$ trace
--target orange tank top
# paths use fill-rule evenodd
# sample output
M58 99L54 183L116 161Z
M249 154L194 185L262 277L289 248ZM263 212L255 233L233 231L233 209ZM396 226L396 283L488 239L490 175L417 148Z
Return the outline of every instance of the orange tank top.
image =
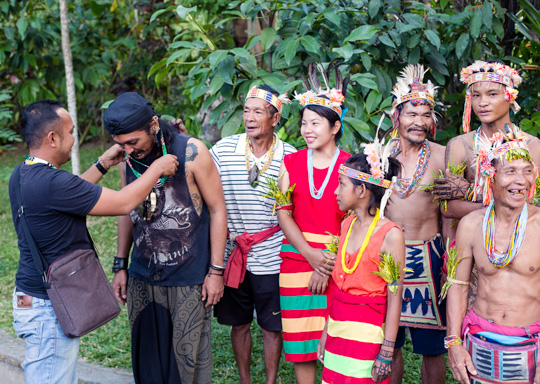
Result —
M343 270L341 261L342 255L342 248L348 231L352 222L356 215L353 215L344 220L340 238L338 252L332 276L335 283L340 290L354 295L374 297L387 295L387 283L380 277L370 272L377 272L380 261L380 249L388 231L394 227L399 228L395 223L389 222L380 227L371 237L358 266L352 274L348 274ZM357 256L360 250L360 246L352 255L345 251L346 265L349 269L353 267Z

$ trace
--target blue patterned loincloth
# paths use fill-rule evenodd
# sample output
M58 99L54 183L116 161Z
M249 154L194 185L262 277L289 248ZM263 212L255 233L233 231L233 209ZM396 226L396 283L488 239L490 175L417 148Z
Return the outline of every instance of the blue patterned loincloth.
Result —
M443 255L445 251L442 236L438 234L428 241L406 241L406 267L414 271L405 273L403 293L402 310L400 322L400 326L433 329L445 329L446 319L446 304L445 300L440 306L437 304L440 291L440 282L443 264Z

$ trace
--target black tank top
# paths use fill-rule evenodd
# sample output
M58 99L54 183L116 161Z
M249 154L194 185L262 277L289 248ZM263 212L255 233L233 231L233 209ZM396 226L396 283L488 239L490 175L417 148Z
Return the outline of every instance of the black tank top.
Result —
M175 133L172 143L167 144L167 151L177 156L179 164L176 174L166 180L163 186L154 189L157 196L157 207L150 220L146 220L139 216L139 210L135 209L130 215L133 223L133 248L129 273L136 278L153 285L170 286L182 286L202 284L210 263L209 218L207 207L203 202L202 216L198 215L191 199L185 174L185 157L187 141L191 137ZM126 165L126 180L128 184L134 181L136 177L130 167ZM137 171L142 172L144 167L132 162Z

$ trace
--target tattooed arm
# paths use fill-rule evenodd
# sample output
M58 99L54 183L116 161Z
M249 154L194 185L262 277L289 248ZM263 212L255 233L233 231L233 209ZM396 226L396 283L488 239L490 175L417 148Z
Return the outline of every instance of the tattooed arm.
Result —
M448 218L456 219L460 219L469 213L483 207L482 202L473 202L464 200L471 183L474 183L474 170L470 169L466 169L465 175L455 175L451 174L448 168L449 164L459 165L465 162L469 168L470 168L474 149L472 143L472 135L461 135L450 140L446 148L445 160L446 164L446 177L435 180L436 186L432 189L436 199L448 199L447 210L441 210L442 215ZM467 180L472 177L472 180Z
M208 205L210 219L211 263L219 266L223 265L225 246L227 234L227 215L224 196L219 173L207 147L200 141L190 137L186 149L186 155L185 166L188 179L190 173L193 177L196 188L190 188L191 197L198 214L202 213L203 201ZM206 307L216 304L220 300L223 295L223 276L218 276L215 272L207 275L203 284L203 301L206 300Z

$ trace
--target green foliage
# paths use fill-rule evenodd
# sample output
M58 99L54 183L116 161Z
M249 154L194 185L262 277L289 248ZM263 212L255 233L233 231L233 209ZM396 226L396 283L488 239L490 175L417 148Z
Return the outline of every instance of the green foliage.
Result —
M99 108L107 100L122 92L136 90L148 98L156 101L154 105L159 114L167 103L174 108L167 113L175 115L178 97L171 92L162 92L158 95L152 80L147 80L146 75L152 64L165 54L167 46L162 43L173 31L167 26L157 26L149 21L152 6L110 0L68 1L69 24L77 98L79 125L81 140L98 136L103 138L107 136L101 124L102 113ZM0 1L0 88L11 90L16 108L10 125L18 128L15 122L20 121L20 111L28 104L39 99L55 99L66 100L65 74L61 44L60 19L58 1L54 0L31 1L27 0Z
M154 13L152 19L176 17L179 32L169 46L168 55L153 66L149 74L158 83L167 78L179 78L183 80L186 93L191 102L205 110L216 100L224 101L211 114L210 123L217 123L225 137L241 130L242 103L243 97L251 86L266 83L281 93L304 90L300 78L310 62L332 63L339 60L344 76L350 76L346 102L349 112L345 118L344 147L355 152L362 140L371 140L380 115L391 107L391 91L396 77L407 63L422 63L431 69L427 76L441 86L439 110L449 117L456 116L462 108L462 88L453 75L476 59L502 56L504 51L501 43L505 11L496 1L486 1L477 7L468 7L462 12L458 12L446 1L427 4L420 2L345 0L326 1L321 0L232 1L218 23L206 18L197 7L171 6ZM234 46L226 28L227 24L237 18L258 21L261 26L261 33L251 35L242 47ZM284 106L282 137L295 141L298 137L298 103ZM452 119L450 132L439 136L444 140L459 132L459 119ZM392 125L387 117L381 127L387 129Z
M520 126L523 130L535 136L540 136L540 104L539 100L540 94L540 67L538 64L540 61L540 45L539 41L540 31L540 14L528 0L519 0L522 9L517 16L512 16L518 30L522 36L516 44L515 55L521 58L519 62L524 70L522 73L526 86L522 86L519 93L518 101L523 110L520 113L521 118Z
M12 118L13 114L12 110L13 106L12 104L4 103L5 101L9 100L11 96L11 92L4 90L0 90L0 151L11 149L11 144L14 142L21 142L22 140L20 136L14 131L7 126L8 121Z

